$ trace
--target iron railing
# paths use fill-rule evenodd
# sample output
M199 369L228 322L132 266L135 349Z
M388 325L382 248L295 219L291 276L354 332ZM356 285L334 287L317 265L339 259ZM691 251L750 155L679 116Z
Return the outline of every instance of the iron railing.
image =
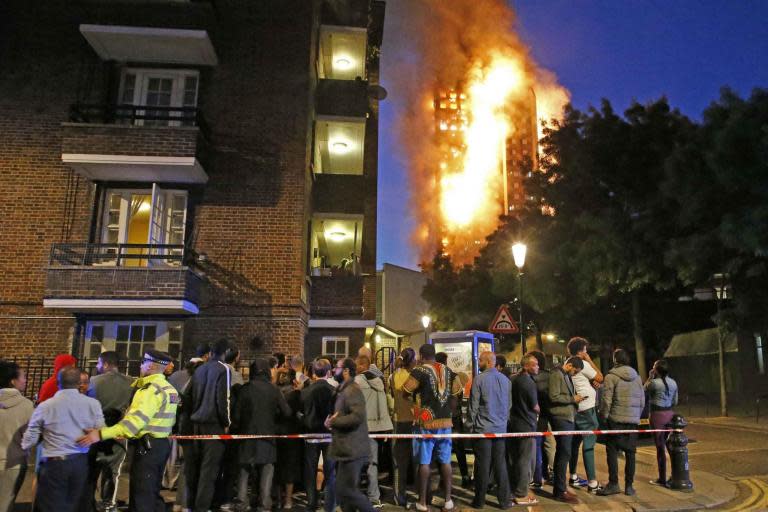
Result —
M187 262L187 253L183 245L160 244L108 244L86 243L60 243L52 245L49 260L49 266L145 266L157 263L173 266L179 266Z
M201 111L196 107L187 107L121 104L93 104L77 103L70 106L69 121L76 123L120 124L151 126L198 126L205 134L208 130Z

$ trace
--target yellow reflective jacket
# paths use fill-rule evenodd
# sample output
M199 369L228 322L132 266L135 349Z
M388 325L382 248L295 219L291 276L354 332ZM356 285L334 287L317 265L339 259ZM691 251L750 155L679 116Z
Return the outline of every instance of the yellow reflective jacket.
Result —
M101 439L124 438L137 438L147 435L157 438L165 438L170 435L176 420L176 411L180 400L177 392L173 386L169 384L163 374L159 373L137 379L133 385L138 388L128 410L122 420L113 426L100 429Z

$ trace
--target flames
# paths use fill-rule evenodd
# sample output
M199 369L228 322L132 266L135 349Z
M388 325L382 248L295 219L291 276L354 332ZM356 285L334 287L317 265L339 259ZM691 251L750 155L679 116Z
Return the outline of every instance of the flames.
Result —
M439 248L457 263L469 263L478 253L488 236L497 228L503 216L517 213L525 197L523 176L536 164L537 119L557 118L570 97L551 74L538 68L512 29L514 22L513 12L502 0L401 0L387 4L396 18L405 46L395 58L398 62L396 91L405 102L401 109L401 138L407 150L413 209L417 225L413 238L420 248L421 261L429 261Z

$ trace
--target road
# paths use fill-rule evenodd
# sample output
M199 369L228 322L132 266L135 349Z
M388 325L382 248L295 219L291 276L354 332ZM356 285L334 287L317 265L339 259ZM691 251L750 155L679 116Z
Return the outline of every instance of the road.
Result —
M685 430L691 442L689 446L689 457L690 467L720 475L739 484L739 494L737 498L717 510L739 511L746 510L768 510L768 430L763 426L752 425L749 420L721 424L709 423L702 423L692 420L691 425ZM651 446L644 446L638 450L644 454L653 456L656 450Z

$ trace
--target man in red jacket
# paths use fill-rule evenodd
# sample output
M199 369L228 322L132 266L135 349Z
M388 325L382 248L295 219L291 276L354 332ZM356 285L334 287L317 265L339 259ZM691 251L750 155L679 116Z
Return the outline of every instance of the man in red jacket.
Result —
M75 367L77 363L76 358L68 354L60 354L55 357L53 375L43 383L38 394L38 404L43 403L44 401L53 397L59 389L57 377L59 372L64 368L69 367Z

